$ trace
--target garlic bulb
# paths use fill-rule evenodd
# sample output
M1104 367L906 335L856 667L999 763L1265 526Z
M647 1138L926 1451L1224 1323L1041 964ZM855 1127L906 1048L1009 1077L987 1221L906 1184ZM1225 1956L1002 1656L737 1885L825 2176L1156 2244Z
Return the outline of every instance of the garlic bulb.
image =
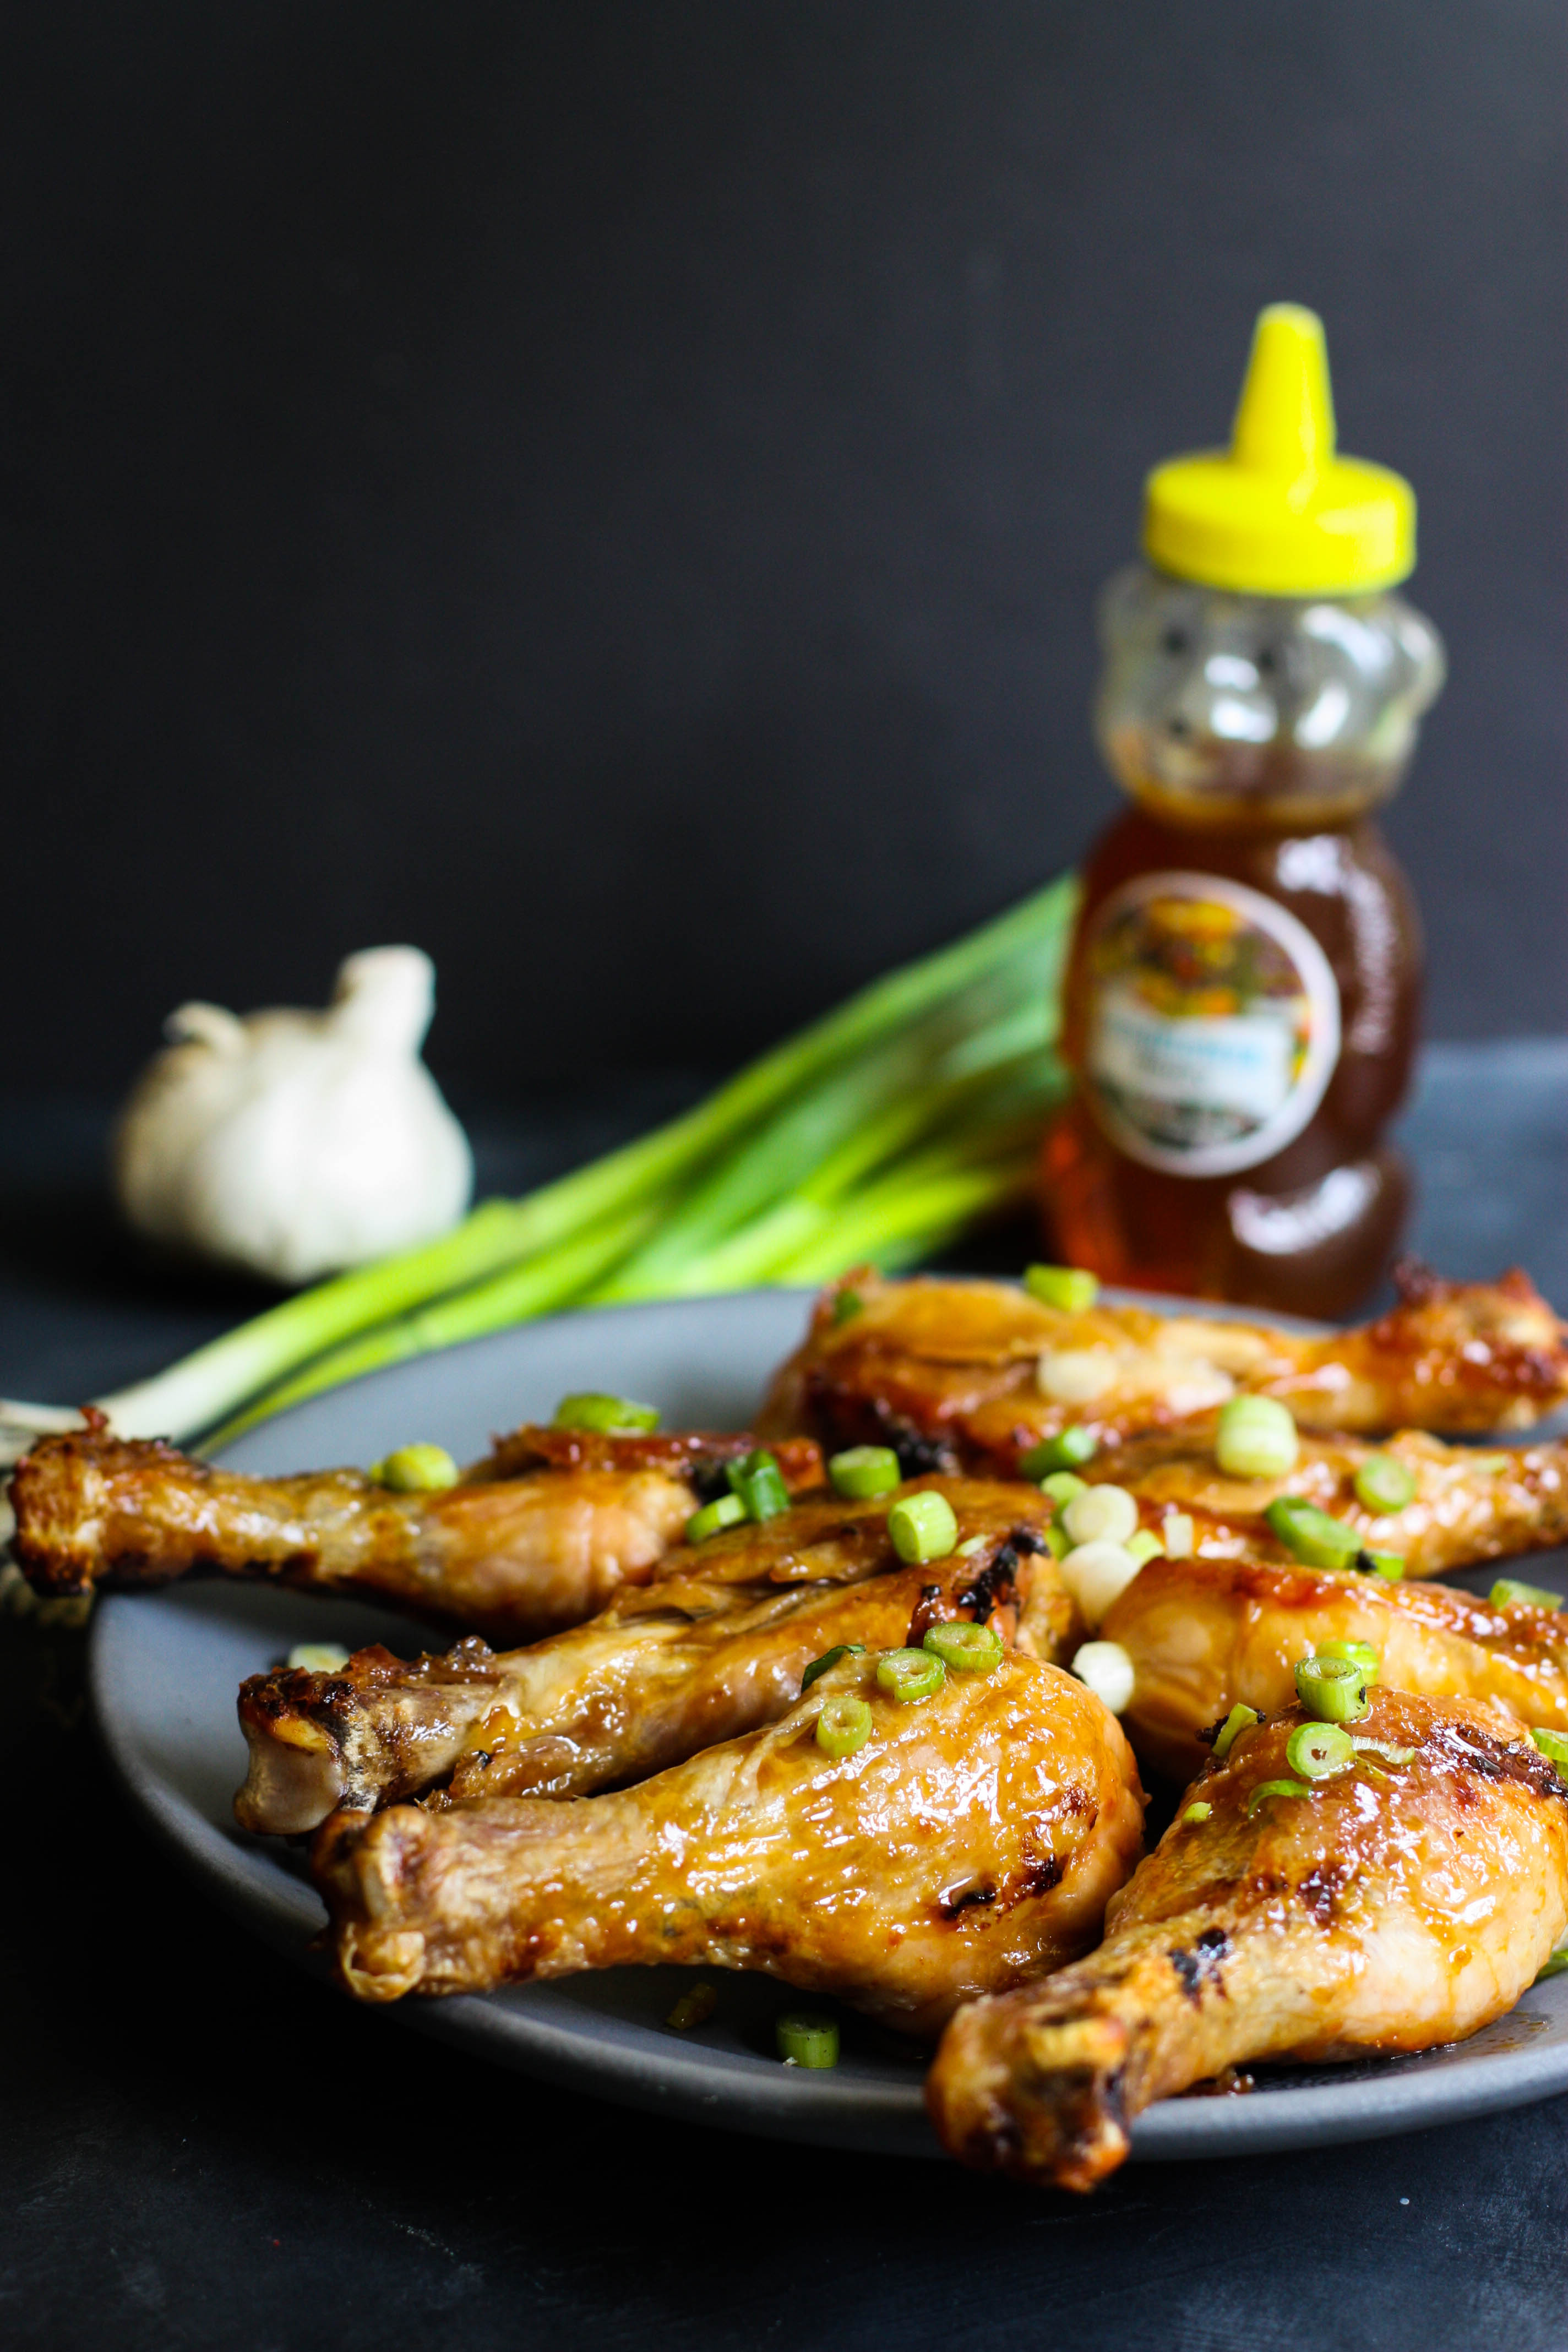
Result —
M432 1237L453 1224L468 1205L473 1166L467 1139L418 1055L434 1008L434 966L420 950L401 946L367 950L343 962L327 1011L268 1010L241 1018L212 1003L184 1004L165 1024L171 1044L144 1071L123 1109L113 1145L116 1190L129 1221L147 1236L296 1286Z

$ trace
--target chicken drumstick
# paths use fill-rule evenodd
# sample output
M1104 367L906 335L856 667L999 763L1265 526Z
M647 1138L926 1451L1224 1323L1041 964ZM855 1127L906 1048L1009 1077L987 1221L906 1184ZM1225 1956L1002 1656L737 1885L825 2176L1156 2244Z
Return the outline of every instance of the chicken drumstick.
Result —
M763 1970L803 1990L830 1991L910 2033L933 2033L961 2001L1058 1965L1094 1941L1109 1896L1125 1877L1141 1846L1142 1800L1131 1752L1114 1719L1088 1690L1058 1669L1007 1652L989 1673L954 1673L932 1696L902 1703L880 1688L872 1657L848 1657L823 1674L776 1725L716 1747L627 1790L579 1800L494 1799L437 1811L402 1804L373 1815L338 1812L319 1832L312 1864L331 1914L331 1939L346 1988L367 2000L462 1991L625 1964L688 1963ZM825 1707L858 1700L869 1710L869 1734L854 1752L828 1755L816 1735Z
M1415 2052L1466 2037L1507 2011L1531 1982L1568 1923L1568 1791L1522 1728L1506 1735L1479 1708L1379 1690L1355 1734L1376 1742L1332 1777L1300 1782L1286 1750L1303 1717L1296 1709L1245 1733L1188 1790L1197 1818L1185 1809L1108 1910L1108 1938L1095 1953L1048 1979L961 2010L948 2028L928 2082L928 2105L943 2144L968 2163L1079 2190L1090 2189L1127 2156L1130 2122L1151 2103L1250 2059L1323 2062L1371 2053Z

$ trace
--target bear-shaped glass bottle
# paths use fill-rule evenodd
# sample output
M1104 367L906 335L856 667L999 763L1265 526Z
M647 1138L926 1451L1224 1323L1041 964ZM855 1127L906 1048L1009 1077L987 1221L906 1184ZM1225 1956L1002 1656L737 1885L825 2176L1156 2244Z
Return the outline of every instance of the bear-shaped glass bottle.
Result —
M1383 1133L1406 1089L1416 1036L1422 951L1411 893L1371 814L1397 786L1445 668L1436 631L1391 590L1414 563L1414 500L1406 484L1383 468L1335 457L1323 331L1311 312L1277 305L1260 317L1231 451L1175 460L1149 478L1143 540L1151 562L1113 578L1100 603L1103 667L1094 715L1100 751L1135 803L1090 856L1067 973L1063 1045L1078 1089L1045 1139L1042 1189L1058 1254L1113 1282L1331 1317L1354 1306L1387 1266L1406 1212L1408 1179Z

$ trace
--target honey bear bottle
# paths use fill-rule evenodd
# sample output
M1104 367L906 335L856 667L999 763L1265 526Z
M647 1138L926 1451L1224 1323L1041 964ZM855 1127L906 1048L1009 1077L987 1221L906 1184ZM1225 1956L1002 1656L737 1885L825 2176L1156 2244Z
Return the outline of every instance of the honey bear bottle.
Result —
M1380 466L1337 456L1323 327L1310 310L1278 304L1260 314L1229 451L1178 457L1148 478L1142 564L1111 579L1099 610L1104 660L1095 707L1097 742L1134 805L1101 838L1089 861L1066 981L1063 1045L1078 1087L1045 1139L1041 1184L1057 1254L1113 1282L1331 1317L1352 1307L1387 1266L1405 1214L1409 1181L1383 1132L1405 1092L1416 1038L1422 950L1412 896L1372 814L1397 787L1445 669L1437 632L1393 590L1415 565L1415 499L1406 482Z

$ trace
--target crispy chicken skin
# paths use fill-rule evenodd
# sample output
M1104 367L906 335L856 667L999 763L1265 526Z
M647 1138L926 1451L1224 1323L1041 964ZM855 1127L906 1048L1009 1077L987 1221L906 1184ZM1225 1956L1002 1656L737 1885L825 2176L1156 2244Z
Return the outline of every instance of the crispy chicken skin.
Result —
M395 1494L354 1468L268 1479L218 1470L163 1442L116 1439L95 1414L87 1431L44 1438L19 1463L12 1481L16 1555L36 1590L55 1594L102 1586L154 1586L195 1571L265 1579L301 1589L387 1600L426 1620L513 1643L549 1633L601 1610L622 1584L644 1580L680 1537L708 1475L752 1442L748 1437L626 1438L542 1430L517 1431L452 1487L437 1493ZM775 1448L792 1487L821 1482L821 1454L809 1441Z
M1418 1431L1403 1431L1384 1443L1302 1433L1296 1465L1284 1478L1243 1480L1220 1472L1215 1454L1215 1416L1204 1415L1168 1433L1140 1438L1101 1454L1079 1473L1089 1481L1122 1484L1138 1498L1142 1522L1156 1533L1171 1510L1193 1517L1195 1550L1202 1559L1290 1559L1264 1516L1270 1503L1285 1494L1309 1500L1358 1531L1366 1549L1399 1554L1407 1576L1420 1577L1561 1544L1568 1538L1568 1443L1492 1449L1451 1445ZM1416 1485L1414 1499L1399 1512L1371 1513L1358 1501L1355 1473L1373 1453L1392 1454L1406 1466Z
M1458 1434L1529 1426L1568 1395L1568 1354L1563 1327L1521 1272L1490 1286L1449 1285L1407 1266L1399 1306L1370 1325L1318 1338L1238 1322L1100 1306L1079 1314L1049 1308L1008 1284L918 1278L889 1283L867 1269L847 1276L819 1300L805 1345L778 1372L759 1426L763 1432L807 1431L830 1446L876 1441L900 1446L907 1469L961 1468L1009 1475L1022 1452L1071 1423L1086 1425L1106 1444L1182 1420L1244 1390L1282 1398L1302 1426L1363 1432L1411 1426Z
M1357 1732L1415 1755L1403 1765L1360 1751L1352 1767L1300 1797L1268 1796L1247 1812L1260 1782L1289 1776L1285 1742L1300 1717L1294 1710L1247 1733L1187 1792L1212 1810L1195 1823L1182 1814L1110 1906L1103 1946L1055 1977L960 2011L948 2028L928 2081L928 2106L945 2147L973 2165L1086 2191L1126 2157L1131 2121L1152 2103L1251 2059L1324 2062L1368 2053L1418 2051L1468 2036L1507 2011L1530 1985L1568 1922L1568 1792L1521 1728L1503 1737L1485 1713L1466 1705L1379 1690Z
M960 2001L1053 1967L1088 1948L1141 1848L1142 1801L1131 1752L1115 1721L1091 1694L1059 1670L1009 1652L991 1674L954 1675L928 1700L900 1705L879 1688L870 1658L847 1658L821 1676L776 1725L719 1745L627 1790L561 1802L499 1798L435 1812L415 1805L331 1816L316 1839L312 1867L331 1910L330 1937L343 1984L363 2000L463 1991L620 1965L673 1962L762 1970L804 1990L834 1992L887 2023L915 2034L934 2033ZM833 1759L816 1744L816 1720L830 1698L854 1694L870 1706L873 1731L857 1754Z
M1238 1700L1267 1716L1293 1704L1295 1663L1332 1639L1368 1642L1378 1651L1381 1684L1437 1700L1464 1699L1493 1713L1505 1727L1510 1719L1568 1732L1568 1613L1517 1602L1499 1608L1447 1585L1394 1583L1352 1571L1320 1571L1248 1560L1151 1559L1109 1610L1100 1633L1125 1647L1133 1664L1135 1687L1121 1717L1144 1766L1180 1782L1197 1770L1207 1754L1204 1738Z
M237 1818L247 1831L293 1834L314 1828L338 1805L366 1810L412 1795L452 1773L451 1795L581 1796L662 1769L710 1745L777 1718L797 1699L805 1666L840 1642L883 1649L918 1641L931 1623L959 1617L988 1622L1011 1640L1023 1602L1036 1654L1060 1659L1081 1639L1082 1627L1041 1538L1052 1508L1037 1490L986 1482L921 1480L948 1495L966 1551L919 1568L900 1564L887 1532L888 1495L863 1502L813 1498L775 1517L670 1553L647 1585L624 1588L595 1620L529 1648L498 1655L476 1639L406 1665L380 1647L361 1652L333 1674L282 1669L241 1685L238 1717L251 1752L248 1777L236 1801Z

